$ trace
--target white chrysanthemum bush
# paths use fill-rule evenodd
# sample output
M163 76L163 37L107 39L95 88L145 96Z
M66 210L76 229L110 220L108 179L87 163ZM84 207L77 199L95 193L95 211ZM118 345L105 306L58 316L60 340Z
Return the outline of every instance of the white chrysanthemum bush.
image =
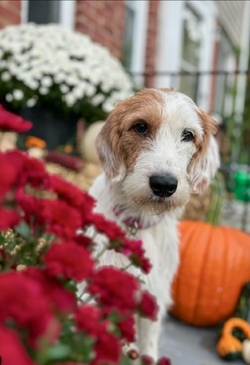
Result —
M8 104L15 109L26 107L31 108L37 105L51 105L61 112L83 117L89 122L105 118L107 113L112 109L117 102L130 96L133 92L133 85L131 79L124 69L121 63L111 55L107 49L91 40L88 36L65 29L58 25L53 24L45 25L37 25L30 23L25 25L9 26L0 31L0 102Z

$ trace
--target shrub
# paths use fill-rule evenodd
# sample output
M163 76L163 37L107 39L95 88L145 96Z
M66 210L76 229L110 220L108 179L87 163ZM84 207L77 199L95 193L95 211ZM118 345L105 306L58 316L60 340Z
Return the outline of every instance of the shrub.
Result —
M107 49L100 45L91 41L88 36L62 28L58 25L36 25L31 23L26 25L8 26L0 31L0 100L15 109L26 107L30 108L36 105L51 105L60 112L85 118L90 122L104 118L117 102L129 97L133 92L133 86L130 78L125 72L120 62L111 55Z

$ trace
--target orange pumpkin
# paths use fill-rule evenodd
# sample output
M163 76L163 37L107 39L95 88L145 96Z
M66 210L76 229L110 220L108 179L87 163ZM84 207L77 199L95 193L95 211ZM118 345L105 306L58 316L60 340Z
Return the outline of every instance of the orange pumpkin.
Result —
M179 268L173 283L172 292L174 303L171 312L174 316L189 324L197 326L210 326L215 325L233 315L236 309L243 285L250 280L250 236L242 231L229 227L225 227L213 226L207 223L195 221L182 221L179 226L181 235L180 252L180 263Z

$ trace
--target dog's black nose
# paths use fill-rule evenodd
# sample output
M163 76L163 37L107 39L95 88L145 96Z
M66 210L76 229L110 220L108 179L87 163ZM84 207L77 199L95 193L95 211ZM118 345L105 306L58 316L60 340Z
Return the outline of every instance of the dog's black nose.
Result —
M172 195L176 191L178 183L178 181L173 175L169 174L162 174L158 175L152 175L149 180L150 186L153 192L156 196L164 197L168 197Z

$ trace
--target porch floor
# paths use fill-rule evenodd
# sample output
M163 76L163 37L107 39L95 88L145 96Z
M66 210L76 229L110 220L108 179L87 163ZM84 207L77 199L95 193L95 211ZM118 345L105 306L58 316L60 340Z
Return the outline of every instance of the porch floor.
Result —
M173 365L225 365L229 362L220 359L216 351L216 343L218 335L218 329L214 327L212 328L198 328L186 325L170 317L168 317L164 322L160 339L159 348L159 352L160 356L165 356L170 358ZM245 364L242 360L232 362L233 365L243 365Z

